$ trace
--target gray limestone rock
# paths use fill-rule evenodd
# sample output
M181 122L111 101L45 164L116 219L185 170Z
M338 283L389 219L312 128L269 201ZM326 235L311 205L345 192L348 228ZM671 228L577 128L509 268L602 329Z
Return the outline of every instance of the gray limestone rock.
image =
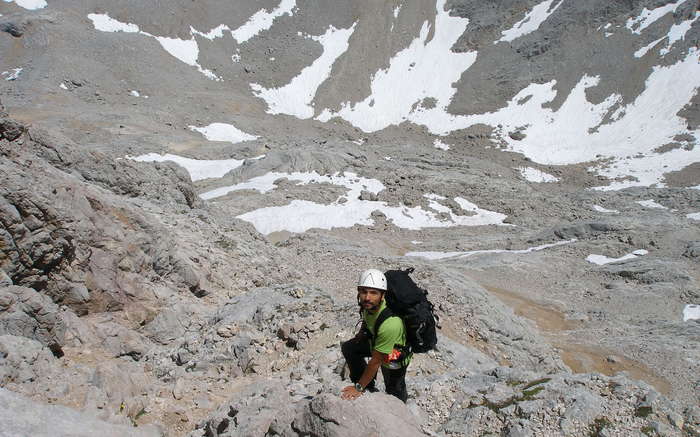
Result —
M20 123L14 120L7 118L0 118L0 139L3 138L7 139L9 141L14 141L20 137L26 130L26 127Z
M324 394L317 396L308 403L300 414L295 418L292 426L294 430L303 435L315 435L321 437L350 437L360 435L370 435L375 434L385 436L404 437L425 435L421 430L407 407L395 397L378 393L368 393L353 401L344 401L336 395Z
M61 347L64 343L66 327L58 307L46 296L32 289L16 286L0 288L0 335L7 335L24 336L38 341L53 350L58 356L62 355Z
M198 426L199 431L193 433L191 437L201 436L214 437L232 437L244 435L252 437L263 437L269 435L276 435L288 437L297 436L297 432L292 429L292 424L297 408L287 390L278 383L269 381L264 383L246 387L238 394L220 406L211 416Z
M567 408L563 415L560 425L563 432L571 435L579 433L586 429L592 423L595 418L601 414L603 400L598 396L587 391L579 390L577 394L572 396L573 402Z
M677 262L661 259L639 258L629 260L610 264L600 267L600 270L644 283L649 284L664 282L687 283L692 278L683 265Z
M553 239L571 239L575 238L581 240L588 239L595 236L616 231L620 229L620 227L611 223L603 222L584 222L580 223L565 224L557 226L550 230L544 232L529 240L529 242L535 242L550 241Z
M685 251L683 255L686 257L691 258L700 258L700 241L693 241L688 243L685 250Z
M137 437L161 437L165 435L161 430L154 426L141 426L137 428L132 426L116 425L102 421L89 414L77 411L63 406L42 404L28 399L6 389L0 388L0 435L4 437L17 436L48 437L92 437L96 435L104 437L122 437L126 435Z
M0 335L0 387L3 387L10 383L20 384L27 383L35 383L40 376L50 373L51 369L54 364L55 359L50 350L37 341L25 337L21 337L10 335Z

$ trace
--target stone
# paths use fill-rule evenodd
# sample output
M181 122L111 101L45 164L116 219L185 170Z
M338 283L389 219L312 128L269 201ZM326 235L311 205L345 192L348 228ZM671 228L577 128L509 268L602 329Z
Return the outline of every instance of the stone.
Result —
M379 393L366 393L354 401L344 401L337 395L325 393L314 397L311 401L294 420L292 427L300 433L322 437L352 437L360 435L380 435L384 437L396 437L425 436L406 406L395 397Z
M50 374L55 363L55 358L49 349L37 341L25 337L21 337L10 335L0 335L0 386L4 386L10 383L35 383L41 376Z
M0 270L0 287L8 287L14 285L12 280L7 274L4 270Z
M0 118L0 138L4 138L10 141L14 141L20 137L24 133L26 129L24 125L14 120L7 118Z
M684 423L684 419L682 415L676 412L672 412L674 411L668 413L667 417L669 421L669 423L675 427L675 428L680 430L683 429Z
M528 421L520 421L513 424L508 427L505 434L506 437L530 437L535 436Z
M583 426L586 427L594 421L602 412L602 407L603 401L599 396L587 391L579 390L572 396L573 400L564 413L560 423L561 429L566 435L579 433Z
M41 404L0 387L0 429L4 435L13 436L51 437L60 436L85 437L93 437L97 435L101 437L122 437L126 435L137 437L164 437L165 435L161 430L151 424L137 427L111 424L98 419L88 413L79 412L65 406Z
M66 327L58 307L46 296L30 288L15 286L0 288L0 335L11 334L9 335L23 336L36 340L55 351L58 355L62 355L61 348L64 342Z

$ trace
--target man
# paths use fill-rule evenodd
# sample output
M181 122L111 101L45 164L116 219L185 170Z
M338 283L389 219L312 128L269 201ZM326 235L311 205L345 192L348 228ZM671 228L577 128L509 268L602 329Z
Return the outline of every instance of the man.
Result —
M386 305L384 295L387 289L387 281L385 276L380 270L370 269L361 273L357 288L358 293L357 297L362 316L362 327L354 338L343 343L341 349L350 370L350 378L354 385L347 386L342 391L341 397L348 400L357 399L365 390L376 391L375 379L378 370L381 366L386 392L400 399L405 403L407 399L405 380L406 369L412 356L404 351L406 344L406 331L403 320L396 316L391 316L382 321L376 333L375 325ZM369 363L365 361L366 356L370 358Z

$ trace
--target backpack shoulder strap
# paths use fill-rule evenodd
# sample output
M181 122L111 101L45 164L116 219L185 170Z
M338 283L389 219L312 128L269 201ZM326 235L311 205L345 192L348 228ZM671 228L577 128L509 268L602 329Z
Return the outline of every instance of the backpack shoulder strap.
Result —
M379 315L375 322L374 327L375 337L378 333L381 325L386 319L395 315L391 310L389 307L385 307Z

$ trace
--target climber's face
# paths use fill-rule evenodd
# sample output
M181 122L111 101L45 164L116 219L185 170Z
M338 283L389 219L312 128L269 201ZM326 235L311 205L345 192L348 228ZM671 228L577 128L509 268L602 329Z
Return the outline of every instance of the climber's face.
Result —
M384 295L384 291L373 288L367 287L358 287L358 300L362 308L372 313L379 309L382 300Z

